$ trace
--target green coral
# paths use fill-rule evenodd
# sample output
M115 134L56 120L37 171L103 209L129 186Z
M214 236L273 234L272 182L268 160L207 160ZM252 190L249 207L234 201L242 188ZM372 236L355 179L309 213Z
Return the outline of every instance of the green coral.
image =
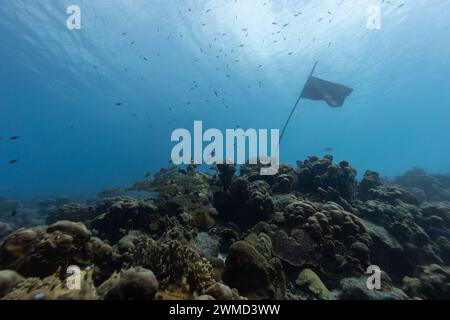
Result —
M311 269L307 268L302 271L299 275L296 281L297 285L302 287L304 286L321 300L330 300L332 297L330 292L323 283L318 275Z

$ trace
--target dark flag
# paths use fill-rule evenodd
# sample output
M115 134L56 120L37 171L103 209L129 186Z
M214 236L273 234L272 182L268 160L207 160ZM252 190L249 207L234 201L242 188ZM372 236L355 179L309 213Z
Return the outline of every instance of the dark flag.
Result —
M308 80L304 87L302 92L301 97L302 98L313 100L322 100L326 102L329 106L334 107L339 107L343 106L346 98L352 93L353 89L340 84L334 83L321 79L315 77L311 75Z
M318 62L316 62L301 93L292 109L290 114L288 118L285 123L280 136L280 143L285 133L289 123L302 98L306 99L315 100L325 101L329 106L334 107L339 107L343 106L346 98L352 93L353 89L340 84L330 82L313 76L315 70Z

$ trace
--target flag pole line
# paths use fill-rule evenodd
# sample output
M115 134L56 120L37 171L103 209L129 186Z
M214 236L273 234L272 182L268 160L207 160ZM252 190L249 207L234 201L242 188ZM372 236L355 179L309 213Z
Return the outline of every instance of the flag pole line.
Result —
M289 116L286 122L285 123L280 136L278 146L277 144L277 149L275 154L278 154L279 149L280 145L285 133L290 121L294 114L302 98L303 90L302 88L302 91L299 96L294 106L291 111ZM315 62L314 66L307 80L308 81L309 79L314 73L317 66L318 62ZM306 81L305 84L307 83Z

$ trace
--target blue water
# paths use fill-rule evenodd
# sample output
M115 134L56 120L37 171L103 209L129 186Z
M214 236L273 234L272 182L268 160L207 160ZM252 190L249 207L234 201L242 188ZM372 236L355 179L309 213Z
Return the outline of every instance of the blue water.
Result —
M323 155L325 148L332 147L336 160L347 159L361 173L368 169L378 170L383 176L396 176L415 166L431 172L450 172L449 126L450 116L450 0L393 0L389 1L349 0L276 0L197 1L101 0L0 0L0 195L14 197L87 194L111 187L125 187L168 164L173 144L169 136L175 128L192 128L194 120L201 120L207 128L281 128L315 61L319 61L316 76L347 85L355 89L343 108L331 109L324 102L303 101L292 121L281 147L281 161L293 163L310 155ZM368 5L377 3L381 5L382 30L369 30L366 26ZM75 3L81 7L81 30L67 30L66 7ZM12 158L21 160L13 165L7 164ZM22 136L19 140L8 140L13 135Z

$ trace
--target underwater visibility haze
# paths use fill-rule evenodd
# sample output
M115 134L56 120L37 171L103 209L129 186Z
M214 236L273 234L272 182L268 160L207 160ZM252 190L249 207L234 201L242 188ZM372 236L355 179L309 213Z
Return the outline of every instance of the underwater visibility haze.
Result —
M168 0L55 0L2 0L0 6L0 236L0 281L8 284L0 295L6 299L61 298L86 299L154 298L159 299L372 299L448 299L450 275L450 81L449 0ZM202 121L204 129L282 129L306 82L302 97L279 146L280 169L273 177L260 175L261 165L175 165L170 155L175 145L170 135L179 128L194 132L194 121ZM82 286L91 290L71 291L56 271L76 264L86 276ZM382 269L382 291L365 288L366 268L375 265ZM52 287L27 283L32 276L54 283ZM135 280L143 287L135 292L128 290ZM314 78L308 78L315 63Z

